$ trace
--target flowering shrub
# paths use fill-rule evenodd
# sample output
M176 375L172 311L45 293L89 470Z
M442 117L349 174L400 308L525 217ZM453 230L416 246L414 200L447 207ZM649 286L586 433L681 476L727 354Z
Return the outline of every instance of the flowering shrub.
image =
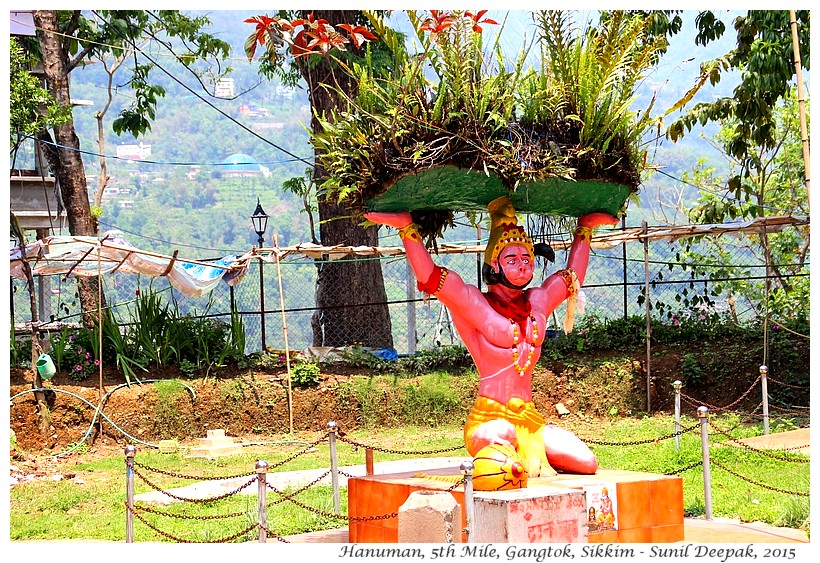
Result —
M76 363L74 367L68 374L69 378L76 381L81 381L98 373L100 361L89 351L79 347L76 351Z

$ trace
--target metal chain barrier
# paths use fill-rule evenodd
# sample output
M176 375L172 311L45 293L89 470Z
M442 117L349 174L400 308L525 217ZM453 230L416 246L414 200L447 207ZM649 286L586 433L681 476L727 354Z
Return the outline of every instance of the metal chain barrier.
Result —
M213 540L202 541L185 539L166 532L153 525L144 518L135 507L129 507L126 502L126 508L131 510L131 513L139 520L147 526L159 534L178 543L227 543L232 541L247 534L259 526L255 523L244 529L232 535Z
M141 479L152 488L174 499L187 502L204 503L225 499L238 493L257 481L258 476L254 475L249 481L230 492L218 496L201 499L188 498L177 496L163 490L157 485L146 478L135 469L133 473Z
M310 451L316 447L320 443L324 441L327 437L327 433L323 435L323 436L311 443L305 448L295 453L289 457L279 462L273 464L269 466L269 469L277 468L289 462Z
M300 494L311 487L317 484L324 478L330 474L330 470L329 469L311 482L290 494L285 493L279 490L269 483L265 483L268 488L275 492L280 496L279 500L271 502L270 505L274 505L279 504L287 500L292 500L296 495Z
M767 376L769 381L772 382L777 383L786 387L794 389L808 389L811 387L807 386L797 385L792 384L788 384L784 382L774 378L770 376Z
M163 470L144 465L134 460L134 465L139 468L172 477L192 480L205 481L214 480L212 481L228 480L252 476L256 474L253 472L229 476L214 476L210 477L206 476L199 476L187 475Z
M732 403L723 407L714 406L704 402L699 402L693 398L681 393L681 397L685 399L691 406L707 406L710 410L719 411L728 410L740 403L742 400L752 392L757 384L761 380L761 376L758 376L745 393Z
M282 543L292 543L287 540L269 529L265 526L261 525L258 526L263 530L264 530L267 535L272 536L278 541Z
M139 505L139 510L145 512L177 519L194 520L211 520L232 518L245 516L247 512L237 512L221 515L200 516L196 516L180 514L175 514L155 509L145 505Z
M386 453L406 455L428 455L456 451L466 448L462 443L462 445L435 450L412 451L408 450L397 450L368 445L343 437L343 435L337 435L338 439L354 446L381 452Z
M672 434L641 440L625 442L614 442L598 441L590 439L581 438L584 442L596 445L615 446L621 446L640 445L654 443L673 438L679 433L673 432ZM680 433L688 432L698 427L698 422L690 427L680 430Z
M268 487L283 498L312 513L328 518L343 520L350 522L359 521L363 521L380 520L393 518L399 515L395 512L388 514L375 516L355 517L346 516L325 511L310 506L294 498L295 494L289 495L269 484Z
M702 465L703 464L702 460L698 460L688 465L682 467L678 469L670 471L665 473L665 475L676 475Z
M727 472L744 481L775 492L798 496L802 496L806 497L810 496L810 492L802 492L790 491L778 488L755 481L743 476L736 472L712 459L711 458L711 463L717 466Z
M733 443L755 453L780 461L796 463L810 463L810 459L797 459L780 457L768 452L748 445L743 443L718 427L710 420L708 425L719 433L725 436Z

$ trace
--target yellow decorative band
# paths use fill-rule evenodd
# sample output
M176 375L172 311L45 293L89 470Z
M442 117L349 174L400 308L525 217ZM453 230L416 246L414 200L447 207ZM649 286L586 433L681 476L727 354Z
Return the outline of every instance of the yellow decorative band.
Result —
M449 271L447 268L442 268L440 275L439 282L436 289L433 293L433 295L434 295L438 294L441 290L444 284L444 283Z
M577 276L572 269L562 269L555 273L559 274L567 287L568 295L571 296L577 294L580 288L578 282Z
M582 236L588 242L590 242L592 237L592 230L590 227L582 226L577 226L574 231L574 235Z
M418 227L415 223L411 223L404 227L399 229L399 235L402 240L409 239L420 243L422 242L422 238L419 232Z

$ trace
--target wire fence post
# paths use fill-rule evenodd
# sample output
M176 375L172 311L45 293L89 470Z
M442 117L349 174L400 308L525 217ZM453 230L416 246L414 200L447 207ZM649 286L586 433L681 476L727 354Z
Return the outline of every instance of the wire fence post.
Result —
M125 449L126 479L126 536L125 543L133 543L133 514L134 492L134 458L136 451L136 447L132 445L128 445Z
M268 468L268 463L263 460L258 460L255 467L257 475L258 491L258 522L259 528L258 539L258 543L266 543L267 533L267 516L266 509L267 505L266 494L267 486L266 479L266 475Z
M768 369L766 365L762 365L759 367L761 378L762 406L763 410L763 421L764 435L769 435L769 411L768 396L767 381Z
M680 380L676 380L673 384L675 395L674 401L675 415L675 448L677 452L680 446L680 435L681 397L681 391L682 383Z
M335 514L340 514L340 503L339 480L338 461L336 443L336 433L338 429L338 425L335 421L331 421L327 424L328 432L329 444L331 463L331 474L333 494L334 510Z
M704 406L700 406L697 411L700 419L702 448L703 470L704 498L705 516L707 520L712 520L712 507L711 488L710 465L708 430L708 423L707 419L708 413L708 408Z
M464 502L466 525L466 538L467 543L474 543L474 532L475 510L473 491L473 480L474 466L473 462L468 460L461 463L460 468L461 472L464 476Z

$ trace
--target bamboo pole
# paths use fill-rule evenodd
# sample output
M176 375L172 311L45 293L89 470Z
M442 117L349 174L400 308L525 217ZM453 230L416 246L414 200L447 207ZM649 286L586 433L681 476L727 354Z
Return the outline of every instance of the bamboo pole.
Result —
M292 382L289 352L288 332L286 316L284 304L282 279L279 254L278 249L278 238L275 233L273 236L274 244L274 248L276 251L276 261L278 282L280 302L280 307L282 314L283 331L287 374L288 386L289 429L290 433L293 434L293 419Z
M103 375L103 338L102 311L101 262L100 258L101 254L101 246L97 246L97 250L98 258L97 262L98 268L98 283L97 306L98 328L98 338L99 370L99 404L101 404L104 396ZM99 435L102 436L103 430L103 417L99 418Z
M649 239L647 235L648 231L648 226L646 221L642 221L642 225L644 248L645 282L646 346L646 396L647 412L651 414L651 328L650 305L650 279L648 243Z
M808 202L810 208L810 154L805 105L805 97L803 85L801 61L797 28L796 15L794 10L789 10L790 19L797 83L802 145L803 156L804 158L805 180Z

